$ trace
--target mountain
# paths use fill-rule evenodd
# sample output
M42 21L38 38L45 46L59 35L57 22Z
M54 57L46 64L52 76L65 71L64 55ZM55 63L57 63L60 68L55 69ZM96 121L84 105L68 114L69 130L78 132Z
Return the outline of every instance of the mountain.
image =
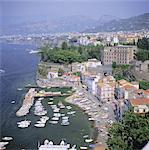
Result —
M15 24L10 26L6 25L2 26L1 29L2 33L0 34L30 34L35 33L33 34L39 33L37 34L44 33L54 33L71 32L79 32L85 29L91 28L92 26L96 26L98 21L91 18L84 16L69 16L67 17L60 18L54 19L50 19L39 21L35 21L19 24Z
M93 27L90 29L83 31L86 32L104 32L121 31L132 31L145 29L149 29L149 13L144 13L144 14L137 16L126 19L119 19L117 20L115 19L111 21L107 22L103 24L100 23L98 26L94 27Z

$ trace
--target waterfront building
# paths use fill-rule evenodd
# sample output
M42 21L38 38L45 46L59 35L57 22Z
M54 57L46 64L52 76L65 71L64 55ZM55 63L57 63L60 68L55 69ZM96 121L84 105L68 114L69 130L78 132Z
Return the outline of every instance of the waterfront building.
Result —
M118 64L130 64L130 63L134 58L134 54L136 50L136 47L134 46L114 46L112 47L108 47L104 48L104 49L101 54L102 54L102 62L104 65L111 64L114 62L116 62Z
M51 71L49 72L48 73L47 78L49 79L58 78L58 72L56 71Z
M102 79L98 81L97 86L97 93L96 95L98 99L104 102L109 101L115 100L113 99L116 97L114 97L116 82L114 77L109 75L110 76L107 76Z
M41 145L37 148L40 150L77 150L74 148L70 148L70 144L68 144L63 141L60 141L62 142L58 145L54 145L52 141L48 142L50 141L46 140L44 141L44 145Z

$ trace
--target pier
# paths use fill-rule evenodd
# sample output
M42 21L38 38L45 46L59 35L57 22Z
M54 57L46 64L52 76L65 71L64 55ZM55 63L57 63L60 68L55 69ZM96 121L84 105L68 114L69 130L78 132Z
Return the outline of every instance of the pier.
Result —
M23 103L21 107L16 113L16 115L20 117L23 116L27 115L28 114L30 109L34 102L34 97L37 92L36 91L34 88L33 88L29 89L29 90L25 96L24 101L23 99Z

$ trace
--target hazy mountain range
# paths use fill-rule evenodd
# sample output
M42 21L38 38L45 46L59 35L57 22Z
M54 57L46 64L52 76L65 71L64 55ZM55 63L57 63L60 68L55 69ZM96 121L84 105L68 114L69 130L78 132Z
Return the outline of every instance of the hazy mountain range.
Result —
M149 29L149 13L144 14L126 19L121 19L114 16L108 15L104 15L100 17L100 18L96 20L85 16L72 16L55 19L44 19L41 21L33 21L21 23L17 23L12 25L3 24L3 22L2 21L1 30L1 35L6 34L8 35L13 34L20 34L45 33L49 33L76 32L91 32L110 31L118 31L122 30L125 31L132 30Z

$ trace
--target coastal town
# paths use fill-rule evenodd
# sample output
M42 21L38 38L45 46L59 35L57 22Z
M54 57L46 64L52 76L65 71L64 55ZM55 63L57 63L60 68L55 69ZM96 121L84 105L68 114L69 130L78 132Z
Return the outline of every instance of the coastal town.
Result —
M35 108L35 114L38 115L46 115L47 111L42 108L41 100L42 100L46 97L62 96L66 96L65 101L69 103L77 106L83 110L88 116L88 120L93 123L94 127L97 131L97 136L94 140L92 139L86 139L87 142L94 144L95 149L103 149L107 148L107 141L109 137L109 128L112 127L112 124L122 120L125 112L132 108L134 113L138 115L144 115L149 113L149 90L141 89L139 85L139 81L142 78L135 77L137 80L127 80L130 78L124 78L120 79L115 76L114 70L118 65L121 66L131 65L134 71L138 66L135 65L140 61L135 60L135 54L138 50L136 45L123 45L119 44L119 40L114 37L114 41L110 41L109 46L105 46L101 52L100 61L95 58L89 59L84 62L75 62L67 65L55 63L49 63L41 61L38 65L39 68L46 68L46 76L38 70L36 79L37 87L42 89L59 88L68 87L73 89L67 94L63 94L60 92L45 92L44 90L40 91L35 88L30 88L23 101L22 107L15 113L18 117L25 116L30 112L30 108L34 105L41 108ZM64 117L64 115L59 113L60 108L66 107L62 104L60 104L60 107L52 105L54 103L51 101L47 103L50 104L55 114L52 121L48 121L53 124L57 124L60 116L62 116L62 118L66 118L62 124L69 125L68 118ZM145 65L149 65L148 60L141 63L142 69L141 73L145 75L143 78L144 80L148 80L149 74L147 67ZM35 125L37 127L44 127L46 122L50 118L47 116L42 116L40 123ZM23 121L18 123L18 127L24 128L30 125L30 121ZM83 146L79 149L88 149L88 147ZM75 110L67 113L70 114L74 114ZM45 147L48 146L47 141L45 141ZM132 42L136 39L134 38L130 41ZM42 147L38 149L42 149Z
M77 0L69 1L65 0L37 1L25 1L21 2L8 0L8 1L2 0L2 21L0 35L0 55L1 59L0 72L0 88L1 100L0 104L1 108L0 131L0 150L78 150L149 150L149 17L147 1L118 1L114 0L108 1L91 1Z

